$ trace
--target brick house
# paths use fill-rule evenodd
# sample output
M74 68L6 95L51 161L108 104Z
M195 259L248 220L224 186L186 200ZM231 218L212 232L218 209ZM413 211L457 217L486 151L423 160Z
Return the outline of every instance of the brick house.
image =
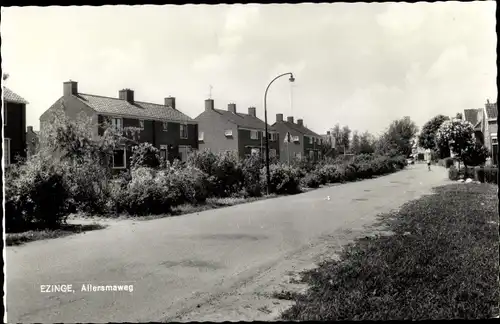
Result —
M290 116L285 122L283 119L283 114L276 114L276 122L272 125L279 134L279 138L284 139L280 143L280 160L283 162L288 162L296 158L299 159L306 157L314 161L317 161L322 158L321 153L323 145L324 145L322 136L305 127L302 119L298 119L296 124L294 122L294 118ZM285 143L285 140L288 136L289 133L289 142Z
M496 166L498 163L498 158L497 119L498 114L497 103L490 103L488 99L485 108L471 109L464 109L464 120L471 122L474 127L474 132L475 138L489 150L492 156L492 161Z
M26 106L28 102L20 96L9 89L3 86L4 112L3 118L4 130L4 160L5 166L9 166L10 164L19 162L18 157L22 158L26 158Z
M51 113L60 108L63 102L65 115L71 118L76 118L82 112L92 119L94 137L103 134L106 121L114 127L120 130L130 127L138 129L138 143L148 142L160 150L161 156L171 161L175 159L185 161L189 152L198 148L198 126L195 121L177 109L174 97L168 97L164 99L164 104L149 103L135 100L133 90L127 89L120 90L117 98L82 93L78 92L77 82L69 81L63 83L63 96L59 99L46 111L41 115L40 120L41 130L46 122L50 122ZM125 144L115 150L112 164L114 169L127 169L130 165L131 145Z
M26 136L26 147L27 157L34 155L37 152L39 143L39 132L33 130L33 126L29 126L27 127Z
M213 99L207 99L205 102L205 109L200 115L195 118L199 126L199 150L208 150L214 153L219 153L228 151L237 153L239 158L243 158L253 155L265 156L265 123L256 116L256 108L252 107L248 108L248 114L237 112L235 103L230 103L227 110L215 109ZM279 137L272 127L268 125L269 141L269 157L279 157Z

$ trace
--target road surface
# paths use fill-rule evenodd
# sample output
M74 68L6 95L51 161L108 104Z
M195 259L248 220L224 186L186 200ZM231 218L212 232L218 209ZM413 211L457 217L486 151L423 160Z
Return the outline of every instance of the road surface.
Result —
M387 212L410 200L431 192L432 187L448 183L446 170L437 166L429 173L424 165L414 165L403 171L378 178L323 188L298 195L283 197L177 217L135 222L125 221L101 230L50 240L34 242L6 249L7 301L7 322L116 322L177 321L272 320L277 314L278 307L267 296L273 290L283 286L282 281L290 271L311 267L322 255L333 256L332 247L344 245L350 241L349 234L375 222L377 214ZM102 285L133 285L133 292L86 292L80 290L83 284ZM72 284L72 292L41 293L41 285Z

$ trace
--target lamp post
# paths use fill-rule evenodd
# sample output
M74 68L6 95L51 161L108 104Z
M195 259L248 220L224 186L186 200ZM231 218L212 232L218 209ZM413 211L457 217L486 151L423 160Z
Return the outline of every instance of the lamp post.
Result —
M288 73L285 73L278 76L273 79L268 85L265 91L264 102L265 124L265 134L266 142L265 140L266 158L266 185L267 193L269 196L270 190L270 179L269 158L269 137L268 132L267 111L267 95L269 88L273 82L279 78L284 76L286 75L290 75L289 81L294 83L295 79L291 72Z

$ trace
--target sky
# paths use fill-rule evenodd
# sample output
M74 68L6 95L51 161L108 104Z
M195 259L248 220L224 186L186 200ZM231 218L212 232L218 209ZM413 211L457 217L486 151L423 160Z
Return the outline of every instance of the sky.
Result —
M303 119L306 127L323 134L337 123L361 132L368 131L378 136L394 120L408 115L420 126L437 114L453 115L466 109L484 107L486 100L497 101L496 73L496 2L449 2L435 3L373 3L214 5L197 5L69 7L22 7L2 8L1 36L2 70L10 75L5 85L29 101L27 108L27 124L39 129L39 116L63 95L63 81L77 81L79 92L114 97L118 97L119 89L128 88L135 90L135 100L160 103L168 96L175 96L177 108L194 119L203 111L205 99L211 95L217 109L227 109L228 103L235 103L239 112L247 112L248 107L256 106L258 117L264 119L264 92L269 82L279 74L292 72L297 80L291 84L286 76L276 80L269 89L267 100L269 124L274 123L277 112Z

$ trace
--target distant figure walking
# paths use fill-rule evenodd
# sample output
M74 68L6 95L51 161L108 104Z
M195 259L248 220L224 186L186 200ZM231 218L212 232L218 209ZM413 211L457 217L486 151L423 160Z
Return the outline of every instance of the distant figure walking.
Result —
M428 156L427 161L428 171L431 171L431 158L429 157Z

